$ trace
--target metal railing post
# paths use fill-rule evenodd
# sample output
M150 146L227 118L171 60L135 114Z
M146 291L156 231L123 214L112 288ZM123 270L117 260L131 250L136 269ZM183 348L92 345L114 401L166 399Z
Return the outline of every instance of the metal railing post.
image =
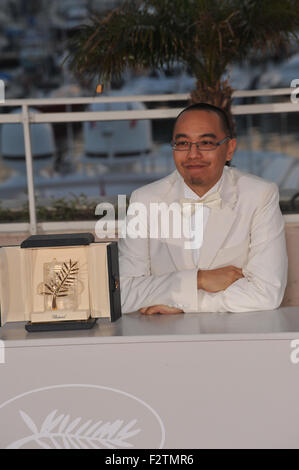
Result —
M33 173L33 169L32 152L30 130L30 123L29 118L28 105L24 104L22 106L22 119L24 132L25 154L26 162L27 182L28 194L29 210L30 234L36 234L37 232L36 208L35 203L34 182Z
M246 118L247 138L247 142L249 153L248 151L249 161L249 170L252 174L254 171L254 167L253 148L253 140L252 119L252 115L248 114L247 116L246 114Z

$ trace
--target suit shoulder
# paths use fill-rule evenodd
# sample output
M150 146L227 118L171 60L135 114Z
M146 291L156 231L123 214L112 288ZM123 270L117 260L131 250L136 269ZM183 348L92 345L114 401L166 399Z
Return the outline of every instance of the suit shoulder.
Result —
M229 169L233 172L234 176L237 181L237 184L239 188L239 193L245 195L251 195L251 197L262 197L269 194L270 195L274 193L278 193L278 187L276 183L266 180L260 177L240 170L236 168Z
M167 194L170 189L178 180L179 176L176 170L165 177L153 182L143 186L133 191L131 195L131 201L146 201L163 200L164 195Z

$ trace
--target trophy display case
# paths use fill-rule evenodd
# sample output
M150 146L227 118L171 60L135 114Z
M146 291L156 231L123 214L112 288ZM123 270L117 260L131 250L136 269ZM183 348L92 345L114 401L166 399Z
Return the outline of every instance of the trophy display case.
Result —
M93 326L98 318L109 318L112 322L117 320L121 315L117 242L95 242L92 233L71 234L37 235L29 237L19 246L0 247L1 327L7 322L14 322L27 321L25 327L27 331L59 330L68 329L87 329Z

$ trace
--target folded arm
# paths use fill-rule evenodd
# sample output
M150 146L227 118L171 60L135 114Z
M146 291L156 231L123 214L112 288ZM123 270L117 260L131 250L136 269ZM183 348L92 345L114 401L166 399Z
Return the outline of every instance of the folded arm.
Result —
M165 274L154 275L152 271L150 251L150 242L147 224L146 215L139 214L135 221L141 228L140 232L148 236L134 238L121 234L119 240L119 255L122 313L133 312L140 309L158 305L163 305L186 311L197 311L197 268L178 271L173 267L173 271L169 273L169 266L165 266ZM134 216L128 215L126 223L126 229L134 220ZM135 196L133 192L130 202L132 205L135 201Z
M252 221L248 259L246 266L242 270L243 275L224 290L217 292L208 292L203 289L198 289L198 312L236 312L274 309L278 307L282 300L287 280L287 257L284 228L284 222L279 207L279 195L277 187L273 185L266 196L262 205L257 209Z
M197 277L197 269L190 270L176 271L170 273L159 275L154 275L150 274L150 264L148 254L148 243L146 239L139 239L133 240L127 239L123 239L119 241L120 249L120 278L122 309L123 313L132 312L142 308L158 305L164 305L170 307L174 307L182 311L196 311L197 307L197 291L196 287ZM151 311L146 313L156 313ZM144 255L140 254L144 251Z
M261 205L257 208L252 220L247 264L242 269L232 266L204 271L200 271L196 269L177 271L155 276L151 272L149 238L121 238L119 242L120 260L120 275L122 308L123 314L141 309L142 313L150 313L207 312L236 312L273 309L279 306L283 297L287 279L287 256L284 229L284 222L279 207L279 194L276 186L272 184Z

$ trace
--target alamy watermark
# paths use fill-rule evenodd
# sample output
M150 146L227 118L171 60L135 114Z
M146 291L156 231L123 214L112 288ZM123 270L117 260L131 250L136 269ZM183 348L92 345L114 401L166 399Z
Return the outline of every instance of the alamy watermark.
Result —
M290 360L292 363L293 364L298 364L299 362L299 339L295 339L291 341L290 346L292 350L290 356Z
M5 82L2 80L0 80L0 103L4 103L5 101Z
M297 104L299 103L299 97L296 96L299 95L299 79L293 79L290 84L290 87L294 89L291 92L291 97L290 95L291 101L292 103Z
M185 203L173 202L170 204L163 202L153 202L148 205L139 202L131 203L127 211L126 208L126 195L118 195L118 212L116 217L114 204L107 202L99 203L96 208L95 214L102 217L97 222L95 228L95 232L98 238L108 238L115 237L136 239L140 238L161 239L179 239L184 238L184 247L187 249L200 249L203 239L203 204L199 203ZM117 227L120 232L117 234Z

